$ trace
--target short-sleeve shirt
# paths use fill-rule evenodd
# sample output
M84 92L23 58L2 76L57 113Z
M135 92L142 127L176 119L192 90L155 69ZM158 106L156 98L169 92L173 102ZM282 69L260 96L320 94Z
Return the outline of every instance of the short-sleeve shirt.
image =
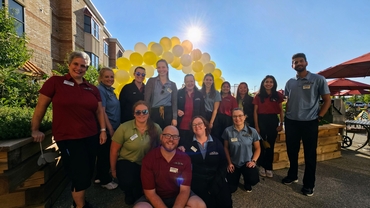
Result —
M234 165L239 168L243 166L248 162L252 160L253 154L253 143L260 140L260 136L254 128L250 127L252 132L252 134L248 134L248 128L245 126L240 132L233 127L235 126L230 126L225 129L222 136L223 139L228 141L229 145L229 152L231 160Z
M214 107L214 103L216 102L220 102L221 100L221 96L219 92L217 91L215 91L215 95L212 99L210 96L210 93L206 93L206 95L204 99L205 103L205 108L206 112L213 112Z
M64 76L52 76L45 82L39 92L51 99L53 107L53 115L52 130L55 141L78 139L89 137L98 134L98 126L96 116L96 112L98 108L98 102L102 102L98 88L84 80L81 84L76 83L72 77L68 74Z
M162 155L161 150L161 146L150 151L144 158L142 162L141 177L143 189L149 190L155 189L157 194L161 198L169 198L176 197L179 193L180 189L180 185L189 186L191 185L192 175L191 164L191 160L189 156L185 153L181 152L180 150L176 149L176 153L169 163Z
M101 82L98 86L100 93L102 101L102 106L105 107L105 111L112 126L115 131L119 126L120 124L120 115L121 117L120 110L120 104L115 93L114 94L114 89L115 88L106 86L103 84Z
M122 146L119 152L118 160L127 160L136 163L140 165L144 156L147 154L150 149L150 137L147 130L143 135L140 132L137 128L135 124L135 120L130 120L120 125L113 135L112 140L122 145ZM162 131L158 124L154 123L156 129L158 134L158 142L159 140L159 136Z
M265 97L263 104L261 101L259 94L256 95L253 100L253 104L258 106L257 113L258 114L279 114L281 111L280 107L280 103L282 103L284 99L282 94L278 92L278 99L272 99L270 94L266 99Z
M331 94L325 78L320 75L308 72L305 78L300 78L297 76L287 81L285 88L285 95L288 99L287 104L287 110L285 115L288 119L300 121L309 121L317 119L319 111L319 100L321 95Z
M155 108L162 106L171 106L171 98L172 94L171 83L168 79L166 83L162 85L160 79L156 79L155 82L154 89L154 93L152 107Z

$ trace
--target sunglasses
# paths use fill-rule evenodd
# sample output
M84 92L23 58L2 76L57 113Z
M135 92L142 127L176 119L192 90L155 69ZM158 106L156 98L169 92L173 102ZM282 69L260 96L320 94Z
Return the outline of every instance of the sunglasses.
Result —
M145 77L147 75L144 73L136 72L135 74L136 76L140 76Z
M165 91L163 90L165 90L165 86L163 84L161 92L162 95Z
M148 115L149 113L150 112L146 109L144 110L137 110L133 113L136 113L134 114L138 116L142 114L144 115Z

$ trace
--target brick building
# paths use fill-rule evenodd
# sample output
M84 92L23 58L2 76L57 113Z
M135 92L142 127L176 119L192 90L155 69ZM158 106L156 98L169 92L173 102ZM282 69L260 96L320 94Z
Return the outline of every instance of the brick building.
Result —
M57 64L63 64L68 53L75 50L81 50L87 52L90 56L91 60L91 64L97 68L99 64L103 66L107 66L115 68L116 59L122 56L124 49L116 38L113 38L106 27L104 26L106 22L99 12L90 0L1 0L3 4L9 7L10 14L19 22L17 30L19 34L25 32L26 36L29 40L28 47L33 50L33 56L30 61L35 65L43 70L45 73L50 74L52 69L57 69Z

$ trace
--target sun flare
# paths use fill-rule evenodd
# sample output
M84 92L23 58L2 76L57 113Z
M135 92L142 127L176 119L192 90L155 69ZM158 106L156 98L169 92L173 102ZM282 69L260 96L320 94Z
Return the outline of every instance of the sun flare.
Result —
M189 40L193 43L197 43L201 42L203 37L203 33L201 29L198 27L193 27L195 26L191 27L190 27L187 32L187 39Z

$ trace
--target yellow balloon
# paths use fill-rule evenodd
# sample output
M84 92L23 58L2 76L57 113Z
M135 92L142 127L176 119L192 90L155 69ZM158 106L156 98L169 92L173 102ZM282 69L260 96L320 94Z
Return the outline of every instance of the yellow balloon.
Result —
M183 66L187 66L191 65L192 62L191 57L189 54L183 54L180 59L181 63Z
M144 63L148 65L152 65L156 63L157 59L157 57L155 53L151 51L148 51L144 53L143 58Z
M211 73L215 70L215 66L211 63L206 63L203 68L204 73Z
M117 98L119 98L119 95L122 89L126 83L122 84L120 84L115 88L114 92Z
M220 79L224 82L225 82L225 78L224 77L220 77Z
M114 73L114 74L119 70L117 69L112 69L112 70Z
M163 53L162 58L166 60L168 63L172 63L174 59L174 55L169 51L167 51Z
M178 57L174 57L174 59L172 63L171 64L172 67L175 68L179 67L180 65L180 58Z
M133 52L130 56L130 62L134 65L141 65L143 62L143 58L141 54L137 52Z
M116 65L118 68L119 69L127 70L131 67L131 63L129 59L122 57L118 58L116 61Z
M214 61L210 61L210 63L214 65L216 68L216 63Z
M149 43L147 48L148 48L149 51L151 47L155 42L151 42Z
M173 55L177 57L181 57L179 56L183 55L184 51L183 47L180 45L175 45L172 50Z
M192 51L193 47L193 44L188 40L186 40L182 42L181 45L184 49L184 54L188 54Z
M197 81L198 87L201 88L202 88L203 80L199 80L201 81Z
M130 76L134 79L135 77L134 76L134 72L136 68L137 67L139 66L132 66L129 71Z
M200 60L200 59L202 55L201 51L198 49L193 49L195 50L191 51L191 56L193 61L197 61Z
M203 65L200 61L196 61L194 62L193 62L192 66L192 70L195 72L199 72L203 70Z
M125 52L124 50L123 56L124 58L128 58L129 60L130 55L134 52L131 50L126 50Z
M207 53L203 53L200 60L203 64L205 64L211 61L209 60L211 59L209 54Z
M176 45L180 45L181 43L180 39L179 38L174 36L174 37L171 38L172 47Z
M135 44L134 49L135 51L140 53L142 55L148 50L147 46L143 43L141 42L139 42Z
M129 76L130 76L127 71L123 70L118 70L115 75L115 79L119 84L123 84L127 82L129 80Z
M205 74L201 71L200 72L196 72L194 76L195 80L198 81L202 81L204 77Z
M217 79L215 76L214 82L216 90L220 90L221 88L221 84L222 86L223 80L221 78L217 77Z
M220 69L216 68L212 73L216 79L217 76L218 78L221 77L222 73L222 71Z
M153 45L152 43L150 50L152 51L158 56L162 55L163 51L163 50L162 46L158 43L154 43Z
M148 78L152 77L154 74L154 67L149 65L144 65L145 71L146 76L144 77Z
M182 72L185 74L190 74L192 71L192 66L186 66L185 68L185 65L182 69Z
M171 49L172 45L172 44L171 40L167 37L163 37L162 39L161 37L160 44L162 47L164 51L169 51Z

